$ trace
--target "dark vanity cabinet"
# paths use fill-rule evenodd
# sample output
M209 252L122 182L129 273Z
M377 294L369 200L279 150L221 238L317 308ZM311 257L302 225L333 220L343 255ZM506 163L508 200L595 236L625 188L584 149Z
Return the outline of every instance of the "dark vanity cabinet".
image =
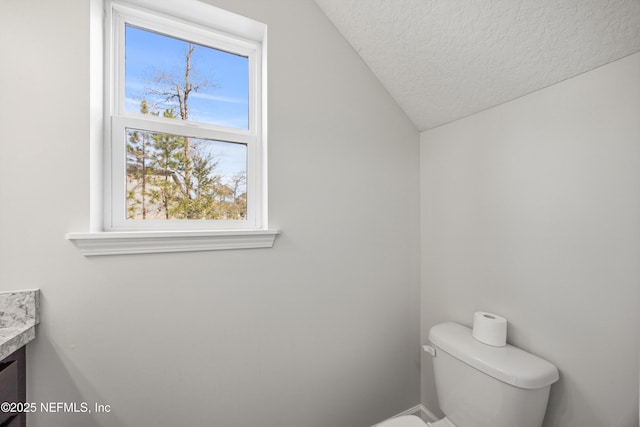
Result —
M25 348L24 346L0 361L0 403L8 402L14 405L8 405L14 409L23 409L22 405L15 405L17 403L24 403L26 400L26 381ZM0 412L0 427L26 427L26 414L24 411L18 412L5 412L4 410Z

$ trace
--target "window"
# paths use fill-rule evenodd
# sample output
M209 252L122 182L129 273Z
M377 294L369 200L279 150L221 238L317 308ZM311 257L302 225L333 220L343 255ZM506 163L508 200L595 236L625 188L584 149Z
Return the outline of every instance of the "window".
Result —
M259 95L260 52L258 44L160 16L114 4L112 15L112 49L111 72L113 77L110 92L111 125L109 138L111 143L110 178L105 195L106 219L105 227L110 230L243 229L260 227L260 189L258 180L261 146Z
M92 8L107 11L103 31L96 32L96 11L92 10L92 37L104 36L103 44L92 40L92 93L96 98L103 94L100 142L92 141L92 233L70 233L66 236L80 246L100 246L93 254L179 251L271 246L277 231L267 229L266 202L266 160L264 58L266 29L264 25L195 0L169 0L160 3L149 0L133 0L126 2L92 0ZM96 68L103 68L102 79L95 79ZM103 47L100 58L93 50ZM271 238L271 243L264 244L263 237ZM104 251L106 243L114 248ZM257 235L260 243L251 242Z

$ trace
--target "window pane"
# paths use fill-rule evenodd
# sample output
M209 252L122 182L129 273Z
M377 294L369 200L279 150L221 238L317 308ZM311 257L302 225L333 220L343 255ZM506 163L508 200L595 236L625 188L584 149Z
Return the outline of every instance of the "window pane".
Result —
M247 213L247 191L246 187L247 147L243 144L201 139L134 129L126 129L127 161L126 193L127 219L143 220L147 219L190 220L245 220Z
M249 99L249 58L209 47L189 42L132 26L125 25L125 111L130 113L161 114L166 117L218 125L238 129L249 129L248 103Z

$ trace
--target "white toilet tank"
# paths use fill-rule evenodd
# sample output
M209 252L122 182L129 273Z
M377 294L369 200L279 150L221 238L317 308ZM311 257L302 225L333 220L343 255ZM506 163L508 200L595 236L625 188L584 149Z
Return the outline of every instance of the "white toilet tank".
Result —
M429 339L436 350L433 360L438 399L440 407L450 421L458 427L541 427L545 413L551 384L557 381L559 377L557 368L547 361L510 345L503 347L494 347L481 343L473 338L471 329L455 323L442 323L430 329Z

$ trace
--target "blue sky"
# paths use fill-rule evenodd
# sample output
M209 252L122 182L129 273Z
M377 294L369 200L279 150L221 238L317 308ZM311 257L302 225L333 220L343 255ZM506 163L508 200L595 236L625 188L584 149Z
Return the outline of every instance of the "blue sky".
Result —
M199 92L190 94L190 120L243 129L248 129L248 58L200 45L195 45L192 62L191 82L207 81L208 85L200 87ZM148 89L154 86L153 78L160 73L172 73L178 82L183 75L186 53L188 49L187 42L134 27L126 26L125 94L127 111L138 112L141 98L154 99L148 93Z
M248 58L196 44L191 60L192 68L190 79L192 83L207 81L207 85L201 85L197 92L191 92L189 99L189 120L241 129L248 129ZM172 104L163 102L162 98L149 92L158 85L153 79L161 73L171 74L178 83L184 78L185 57L188 50L188 42L127 25L126 29L125 88L125 111L130 112L139 112L141 99L146 99L150 105L156 105L158 109L173 108L178 111L177 101ZM208 145L209 151L220 160L219 172L229 176L246 171L246 147L242 145L211 141Z

